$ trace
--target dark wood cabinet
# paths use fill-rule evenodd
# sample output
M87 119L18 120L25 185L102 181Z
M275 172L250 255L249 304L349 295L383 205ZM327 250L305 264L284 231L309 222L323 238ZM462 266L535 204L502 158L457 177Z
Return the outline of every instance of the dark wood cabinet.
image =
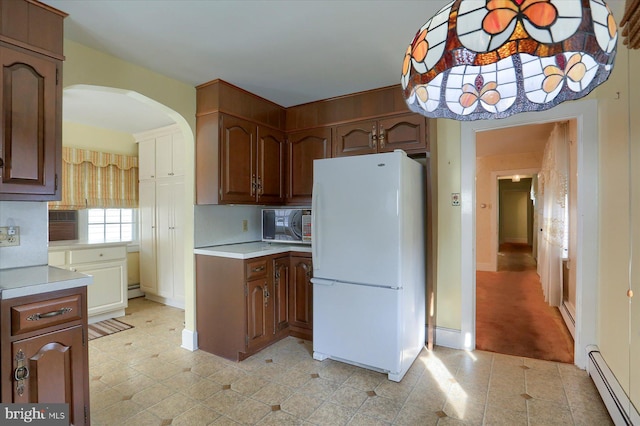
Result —
M331 157L331 127L321 127L321 128L292 132L287 135L288 142L287 171L287 185L286 198L287 204L310 205L312 200L313 178L313 160L318 159L327 158Z
M373 120L367 120L335 126L334 157L342 156L368 154L384 152L390 152L396 149L402 149L409 154L426 153L429 148L429 138L426 118L417 114L410 113Z
M290 257L290 262L291 274L289 282L289 315L290 333L294 336L312 340L313 313L313 289L311 281L313 270L311 256L301 255L297 254Z
M276 331L279 331L288 328L289 324L289 291L290 269L290 263L289 256L274 259L274 279L274 302L275 318L274 322Z
M2 321L2 344L0 348L2 359L1 375L2 379L1 391L3 403L69 403L70 423L74 425L90 424L89 415L88 351L86 313L86 287L76 288L31 296L2 300L0 313Z
M2 122L0 138L0 200L52 201L60 199L60 189L57 181L61 178L62 76L63 21L66 14L41 3L22 0L0 0L0 63L2 67L0 74L0 118Z
M272 339L274 322L273 319L273 302L270 297L269 288L269 284L266 278L259 278L246 282L247 294L247 349L250 350L262 347Z
M284 133L263 126L259 126L250 121L223 114L220 119L220 202L227 204L242 203L246 204L257 203L282 203L284 199L284 151L285 142Z

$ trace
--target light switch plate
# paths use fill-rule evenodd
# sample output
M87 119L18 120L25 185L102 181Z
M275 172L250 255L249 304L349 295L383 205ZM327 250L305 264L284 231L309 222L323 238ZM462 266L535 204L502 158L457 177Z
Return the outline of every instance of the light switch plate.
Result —
M451 193L451 202L452 206L460 206L460 193Z
M19 246L20 244L20 230L18 226L7 227L0 227L0 247Z

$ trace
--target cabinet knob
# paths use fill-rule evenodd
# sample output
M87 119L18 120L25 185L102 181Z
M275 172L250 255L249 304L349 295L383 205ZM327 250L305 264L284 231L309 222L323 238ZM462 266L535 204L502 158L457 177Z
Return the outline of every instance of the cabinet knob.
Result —
M629 289L627 292L628 299L629 298L633 298L633 290Z
M379 135L378 137L379 143L380 148L384 148L385 144L385 130L383 126L380 126Z

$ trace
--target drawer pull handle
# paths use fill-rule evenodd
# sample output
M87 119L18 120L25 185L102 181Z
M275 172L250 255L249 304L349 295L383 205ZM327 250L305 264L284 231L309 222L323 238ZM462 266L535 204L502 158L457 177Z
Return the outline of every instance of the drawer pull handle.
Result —
M265 270L265 266L263 265L252 269L252 272L260 272Z
M67 307L57 310L42 314L38 313L28 316L27 319L29 321L37 321L41 319L45 319L65 314L72 311L72 307Z

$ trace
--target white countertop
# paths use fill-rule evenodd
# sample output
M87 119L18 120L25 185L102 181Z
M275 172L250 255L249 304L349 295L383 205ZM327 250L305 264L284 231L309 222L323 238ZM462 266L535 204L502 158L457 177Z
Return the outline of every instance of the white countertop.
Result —
M49 241L49 250L66 250L87 248L96 247L123 246L128 246L132 241L104 242L89 242L85 240L63 240L59 241Z
M0 270L0 299L7 299L78 287L89 285L93 282L93 277L84 274L46 265L5 269Z
M311 253L311 246L307 244L268 243L268 242L257 241L255 242L241 243L206 247L194 249L194 254L240 259L247 259L264 256L289 252L294 251Z

